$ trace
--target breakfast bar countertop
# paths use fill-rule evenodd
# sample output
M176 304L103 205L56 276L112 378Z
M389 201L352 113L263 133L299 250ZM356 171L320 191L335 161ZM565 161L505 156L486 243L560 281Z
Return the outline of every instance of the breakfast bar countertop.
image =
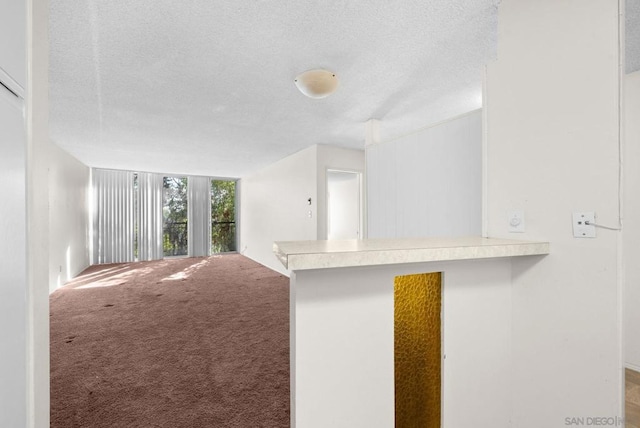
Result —
M281 241L273 243L273 251L286 268L293 271L298 270L321 269L411 263L511 257L549 254L549 242L517 240L472 236L470 237L386 239L300 241Z

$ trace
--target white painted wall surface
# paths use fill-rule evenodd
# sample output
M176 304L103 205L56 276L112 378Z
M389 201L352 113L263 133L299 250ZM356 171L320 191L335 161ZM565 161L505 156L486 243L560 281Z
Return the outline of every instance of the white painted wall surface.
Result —
M481 231L482 175L482 111L475 111L468 114L389 142L370 145L366 147L367 172L368 236L373 238L480 235Z
M50 232L49 245L49 291L53 292L89 266L89 201L90 169L58 146L52 144L50 149L49 166L49 228Z
M0 128L2 152L0 173L13 190L4 196L2 212L2 236L12 243L0 259L4 260L3 275L8 284L2 283L0 336L0 426L37 428L49 426L48 237L47 157L48 147L48 1L34 0L3 5L0 27L4 47L0 55L3 79L9 76L24 88L25 112L17 115L8 112L5 101L1 101ZM10 208L11 214L3 212Z
M640 71L626 75L625 86L625 168L624 233L625 279L626 283L625 296L625 358L627 366L640 371L640 265L638 261L640 257L640 224L637 220L640 216L640 119Z
M273 241L326 239L326 169L339 169L362 172L364 168L364 151L352 150L323 145L314 145L277 162L248 177L243 177L239 182L241 212L240 217L240 253L278 272L288 275L287 271L273 254ZM310 206L307 202L309 198L313 199Z
M328 169L352 171L364 174L365 168L365 154L364 150L357 150L340 148L326 145L317 145L317 190L318 197L317 204L317 209L318 213L317 217L318 231L317 239L328 239L326 227L327 223L326 186L326 173ZM362 205L366 211L363 198Z
M288 272L277 259L273 252L273 241L304 240L312 240L317 238L317 158L316 145L276 162L252 176L242 178L239 183L241 203L240 253L272 269L288 276ZM312 204L308 205L307 199L312 197ZM312 217L308 216L308 211L312 211Z
M539 261L513 260L512 315L513 370L511 379L513 403L511 426L520 428L563 427L567 417L622 416L621 310L618 304L620 288L618 232L598 229L596 239L577 239L572 237L571 212L578 210L595 210L599 224L618 226L618 107L619 101L618 2L606 0L580 2L565 0L503 0L499 9L498 60L488 66L485 99L487 131L486 197L488 235L494 237L517 237L507 232L506 212L512 208L525 211L526 231L517 238L551 241L551 255Z
M292 417L294 428L388 428L394 426L394 278L398 275L431 272L443 272L443 352L446 356L443 367L443 427L509 427L511 400L511 312L510 303L511 261L507 259L410 264L357 268L325 269L293 272L291 289L292 313L291 336L292 395L295 399Z
M27 234L26 211L27 196L26 175L26 140L23 102L0 87L0 145L2 153L0 157L0 175L3 186L2 202L0 206L0 235L3 241L0 247L0 270L2 277L0 284L0 373L0 427L25 427L27 420L27 353L28 309L26 302L28 291L27 268Z
M49 162L50 139L49 124L49 47L48 40L49 18L49 2L45 0L30 0L27 2L28 24L27 49L28 57L27 129L27 189L28 199L27 206L28 228L28 271L29 291L27 302L29 308L28 331L28 375L27 380L28 428L49 427L50 398L49 387L50 368L49 363L49 250L48 179L47 170Z
M7 75L24 90L26 79L26 35L27 15L26 10L27 2L19 0L7 0L2 2L1 6L0 21L0 80L7 84ZM10 89L16 91L15 86Z

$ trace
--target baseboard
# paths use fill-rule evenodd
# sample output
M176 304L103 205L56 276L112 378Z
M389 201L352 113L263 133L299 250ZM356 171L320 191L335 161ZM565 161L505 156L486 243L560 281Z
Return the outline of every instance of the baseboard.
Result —
M629 363L625 363L625 368L632 370L633 370L640 373L640 366L633 364Z

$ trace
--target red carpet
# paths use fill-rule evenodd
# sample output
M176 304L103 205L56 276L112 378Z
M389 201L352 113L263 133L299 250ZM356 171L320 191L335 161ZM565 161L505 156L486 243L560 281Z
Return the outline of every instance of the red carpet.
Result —
M93 266L71 283L51 295L51 427L239 427L289 427L289 334L288 279L240 255L206 257L123 264Z

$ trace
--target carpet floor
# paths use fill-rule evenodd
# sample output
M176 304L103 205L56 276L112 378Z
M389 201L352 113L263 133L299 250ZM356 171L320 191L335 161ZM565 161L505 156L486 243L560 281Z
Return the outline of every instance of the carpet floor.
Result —
M51 374L51 427L119 427L267 427L272 428L289 427L289 279L239 255L224 255L204 258L169 259L157 261L93 266L50 296Z

